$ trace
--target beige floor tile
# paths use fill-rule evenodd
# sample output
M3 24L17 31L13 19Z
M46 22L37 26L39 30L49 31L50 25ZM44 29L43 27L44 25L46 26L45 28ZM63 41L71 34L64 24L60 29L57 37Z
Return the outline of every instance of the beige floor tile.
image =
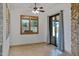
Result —
M56 48L55 46L46 44L31 44L33 45L29 45L15 46L10 48L10 56L56 56L61 54L62 52L57 49Z

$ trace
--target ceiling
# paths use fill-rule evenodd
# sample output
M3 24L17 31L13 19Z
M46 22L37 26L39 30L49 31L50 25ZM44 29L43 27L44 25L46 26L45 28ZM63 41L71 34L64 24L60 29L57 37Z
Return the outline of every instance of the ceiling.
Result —
M63 8L66 8L66 5L69 5L65 3L37 3L37 7L41 7L41 5L45 11L45 12L41 14L44 14L44 15L47 14L47 15L54 14L60 11L60 10L63 10ZM33 8L35 6L34 3L8 3L8 4L10 11L14 12L14 11L22 12L22 13L25 13L27 11L27 12L32 12ZM65 7L64 7L65 6Z
M8 4L10 9L12 10L13 9L23 9L28 10L32 10L34 6L34 3L12 3ZM37 7L43 6L45 10L50 9L52 8L50 7L53 7L57 4L55 3L37 3Z

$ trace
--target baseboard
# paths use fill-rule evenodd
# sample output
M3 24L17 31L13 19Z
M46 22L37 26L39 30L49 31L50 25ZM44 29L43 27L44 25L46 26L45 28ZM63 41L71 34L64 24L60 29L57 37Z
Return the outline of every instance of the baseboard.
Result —
M21 46L25 46L28 45L26 46L31 45L42 44L49 44L46 42L39 42L37 43L25 44L14 45L10 46L10 48L13 47Z

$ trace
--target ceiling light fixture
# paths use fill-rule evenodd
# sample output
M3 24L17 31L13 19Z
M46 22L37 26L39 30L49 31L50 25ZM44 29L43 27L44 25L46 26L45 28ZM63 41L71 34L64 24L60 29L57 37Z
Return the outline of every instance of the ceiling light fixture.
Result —
M43 9L43 7L37 7L35 2L35 6L32 11L34 14L39 14L39 12L45 12Z

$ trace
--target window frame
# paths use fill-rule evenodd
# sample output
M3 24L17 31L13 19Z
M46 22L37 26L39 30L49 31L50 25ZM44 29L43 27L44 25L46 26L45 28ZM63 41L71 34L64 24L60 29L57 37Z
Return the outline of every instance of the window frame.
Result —
M39 24L38 16L30 16L24 15L20 15L20 34L34 34L38 34L39 32L39 26L38 28ZM24 19L28 19L29 21L29 32L25 32L23 33L22 30L22 20ZM37 20L37 32L31 32L31 26L32 28L31 24L31 20L34 20L33 18L37 18L35 20Z

